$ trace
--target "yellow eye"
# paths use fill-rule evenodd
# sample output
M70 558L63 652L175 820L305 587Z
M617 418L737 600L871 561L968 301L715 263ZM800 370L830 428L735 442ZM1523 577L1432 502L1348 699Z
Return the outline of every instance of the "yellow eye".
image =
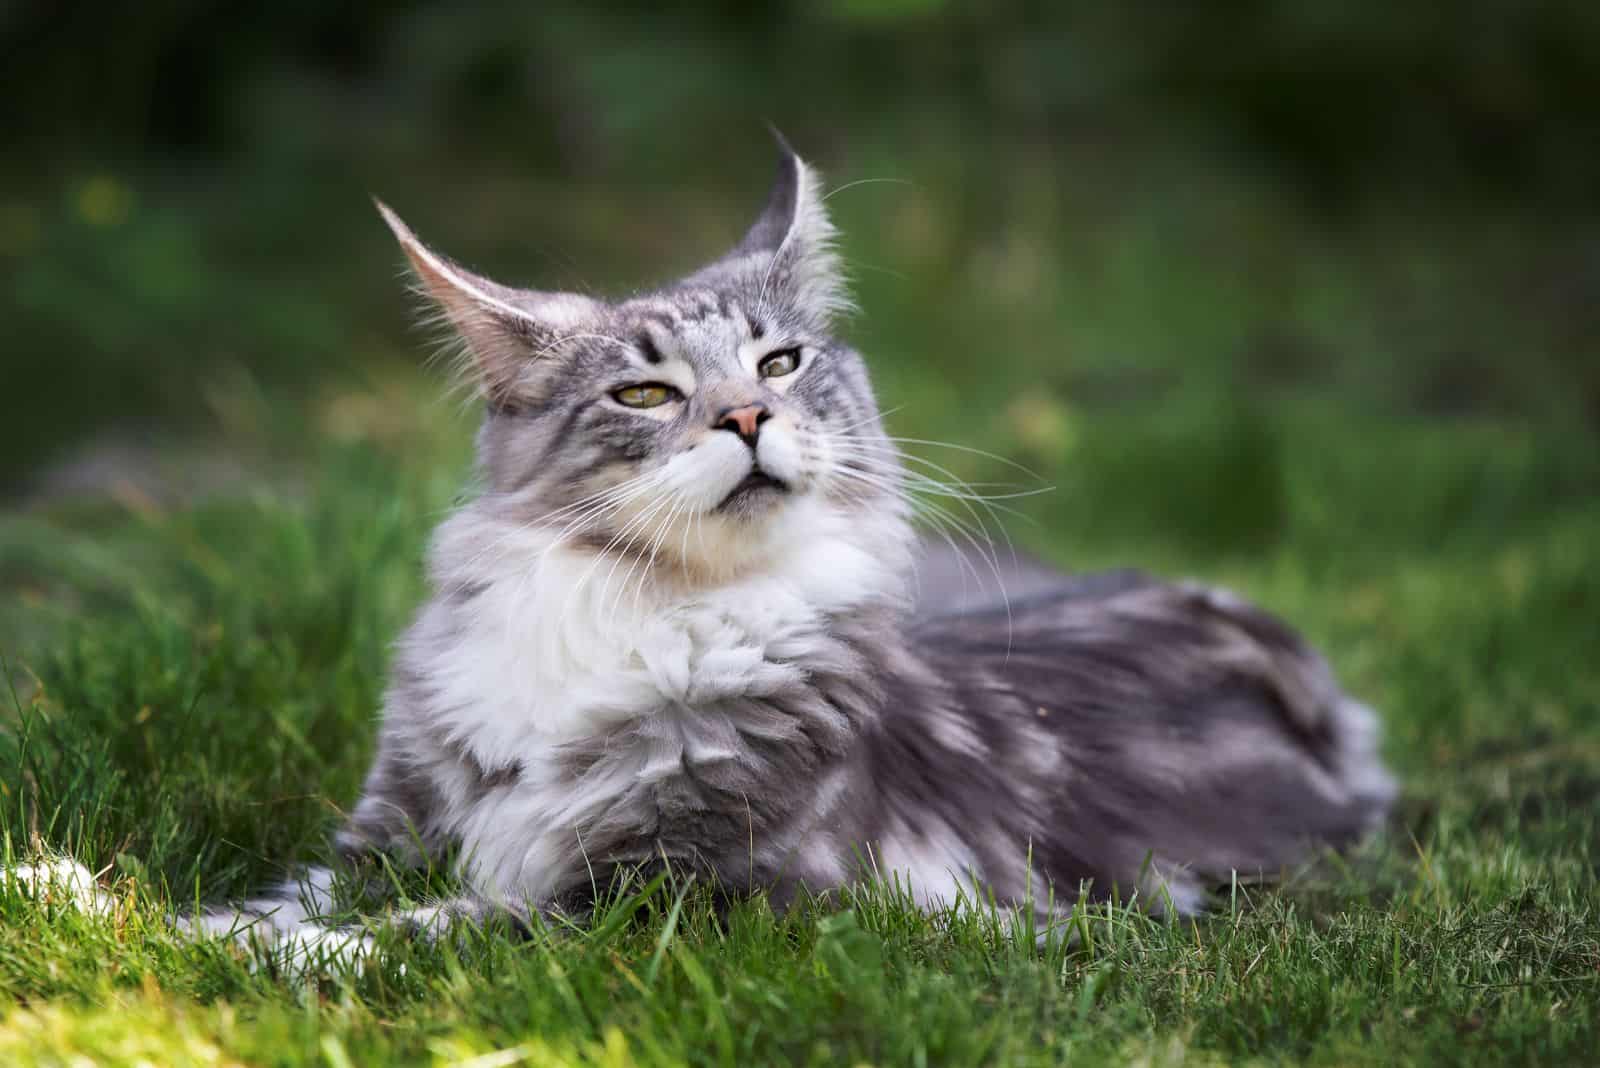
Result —
M625 406L635 408L651 408L659 406L679 397L679 391L672 386L660 383L645 383L617 389L611 396L619 403Z
M796 347L771 352L758 363L758 375L763 378L772 378L785 376L797 370L800 362L800 349Z

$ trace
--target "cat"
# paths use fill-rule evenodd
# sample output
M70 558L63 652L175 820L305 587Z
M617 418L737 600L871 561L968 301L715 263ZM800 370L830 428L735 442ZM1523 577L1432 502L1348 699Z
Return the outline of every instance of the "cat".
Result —
M780 140L778 175L760 215L730 253L669 286L621 300L512 288L479 276L426 247L386 205L378 204L424 292L458 338L485 411L476 449L483 490L437 527L428 564L433 593L398 643L373 763L336 847L354 863L376 852L412 865L452 857L467 893L390 919L430 931L464 917L527 923L538 909L579 906L626 869L668 865L734 892L767 891L776 904L874 877L892 881L923 909L940 909L978 893L1057 922L1079 897L1136 896L1154 909L1196 913L1230 877L1268 875L1358 838L1382 820L1396 789L1378 754L1374 714L1339 689L1326 663L1282 622L1222 590L1124 572L1068 579L1028 561L1005 602L973 603L951 580L973 560L933 559L933 585L913 607L920 550L899 456L883 425L864 361L834 330L850 306L817 173ZM274 895L200 917L199 927L274 939L315 930L331 907L333 872L319 868Z

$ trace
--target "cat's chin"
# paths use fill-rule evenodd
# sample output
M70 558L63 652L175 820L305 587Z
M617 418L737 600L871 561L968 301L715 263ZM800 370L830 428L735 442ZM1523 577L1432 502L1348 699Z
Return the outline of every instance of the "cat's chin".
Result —
M753 469L716 505L715 512L737 519L757 518L769 514L790 496L791 488L787 482L759 469Z

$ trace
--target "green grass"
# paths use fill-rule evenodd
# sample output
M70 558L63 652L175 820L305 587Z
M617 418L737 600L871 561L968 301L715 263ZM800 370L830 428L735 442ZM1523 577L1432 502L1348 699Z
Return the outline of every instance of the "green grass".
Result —
M1287 875L1284 885L1225 891L1213 917L1172 923L1119 907L1083 908L1072 941L1038 947L987 922L983 907L924 918L881 887L777 916L759 899L719 916L706 889L664 882L620 897L591 922L519 945L489 934L438 947L396 942L376 966L309 982L253 971L225 950L176 941L163 918L173 903L236 894L308 856L357 791L390 640L421 593L417 556L428 527L457 492L465 427L426 401L432 382L394 386L433 434L318 445L311 481L166 511L150 504L13 520L4 529L13 572L16 643L31 652L7 665L15 704L0 740L0 827L13 857L41 843L98 867L119 905L112 917L88 917L11 892L0 898L0 1062L67 1063L80 1052L105 1063L433 1063L512 1049L500 1063L563 1064L1095 1064L1268 1061L1313 1064L1586 1062L1600 1041L1600 896L1594 885L1600 845L1600 518L1592 454L1574 459L1566 443L1469 426L1357 425L1298 415L1203 418L1163 432L1087 419L1066 451L1090 461L1108 440L1125 441L1110 474L1082 473L1016 531L1071 566L1137 560L1223 579L1295 619L1325 646L1353 689L1381 706L1407 795L1392 825L1359 853ZM1225 529L1255 538L1249 551L1220 547L1210 526L1181 516L1204 501L1182 486L1088 516L1076 506L1112 492L1111 477L1146 486L1185 465L1221 497L1275 488Z
M1377 214L1331 237L1261 192L1179 171L1109 196L1104 174L1060 195L1061 171L1012 169L1002 190L962 198L958 163L885 157L842 177L925 173L918 187L867 187L837 198L867 314L855 326L897 433L992 449L1033 466L1056 490L1027 501L1011 535L1069 568L1133 565L1225 582L1295 621L1327 652L1351 690L1379 707L1405 795L1390 826L1359 852L1286 874L1280 885L1229 888L1206 919L1169 923L1120 906L1080 909L1072 942L1013 937L979 906L925 918L879 887L776 916L758 899L719 914L707 888L665 882L620 895L590 922L517 945L489 933L439 947L393 941L377 965L308 983L172 937L171 909L241 894L319 852L365 770L391 642L423 594L419 557L428 531L461 491L471 426L414 369L377 224L329 226L325 256L259 240L319 211L311 188L236 220L237 190L202 209L152 183L117 225L45 213L40 246L7 295L26 351L64 351L23 368L3 430L10 457L60 457L82 424L109 425L130 414L161 423L180 480L195 455L236 457L240 478L202 481L189 501L128 487L0 517L0 833L8 859L67 852L97 870L118 908L96 917L0 891L0 1063L448 1063L506 1049L488 1064L762 1064L1593 1063L1600 1035L1600 452L1592 416L1598 363L1582 350L1586 318L1548 285L1593 230L1557 235L1490 219L1470 226ZM519 187L487 177L455 243L436 211L423 230L471 263L507 258L499 233L543 226L571 245L588 229L612 280L641 240L657 263L711 252L715 225L684 249L648 213L606 222L623 192L563 190L581 210L550 223ZM1016 477L965 453L927 451L971 480ZM683 196L668 205L729 229L725 204ZM228 255L266 247L261 263Z

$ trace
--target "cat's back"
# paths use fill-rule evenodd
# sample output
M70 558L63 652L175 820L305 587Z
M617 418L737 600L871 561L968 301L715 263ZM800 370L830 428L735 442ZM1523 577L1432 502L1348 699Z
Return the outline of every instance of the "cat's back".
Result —
M1395 789L1376 752L1376 723L1370 710L1342 692L1323 658L1283 621L1223 590L1187 583L1164 583L1133 571L1071 578L1007 604L922 618L910 630L914 646L946 683L950 717L959 716L972 743L971 766L1041 809L1030 820L1038 858L1055 877L1119 878L1126 887L1148 857L1225 881L1230 872L1268 871L1299 860L1311 843L1344 843L1359 837L1383 816ZM925 710L894 710L893 703L883 725L898 760L918 751L928 718Z
M1342 745L1370 739L1370 714L1341 691L1326 661L1286 622L1225 590L1189 582L1167 583L1135 570L1063 577L1058 587L984 609L927 616L912 627L913 640L949 683L965 693L977 715L985 715L983 694L1027 705L1034 718L1062 734L1085 740L1092 725L1103 723L1135 737L1207 737L1218 753L1240 749L1227 736L1231 729L1265 732L1303 748L1308 756L1331 767L1350 755Z

